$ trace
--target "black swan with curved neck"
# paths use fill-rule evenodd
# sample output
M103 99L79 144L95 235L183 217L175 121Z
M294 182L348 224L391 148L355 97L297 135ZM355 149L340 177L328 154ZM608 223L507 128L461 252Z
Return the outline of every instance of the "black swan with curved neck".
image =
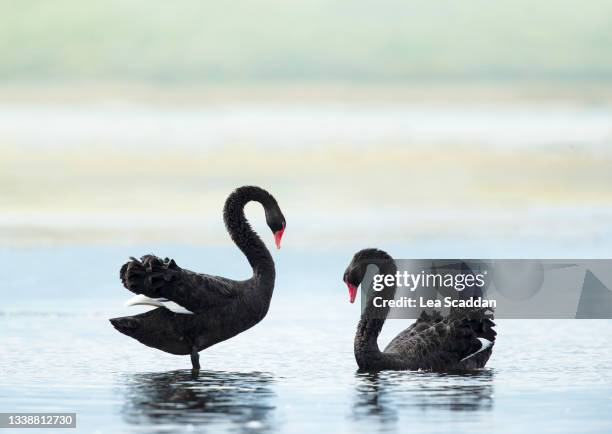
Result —
M233 241L245 255L254 272L251 278L241 281L210 275L197 273L180 267L171 259L162 259L149 254L138 260L133 258L121 267L120 277L124 287L136 294L126 305L150 305L158 307L143 314L110 319L113 326L122 333L135 339L148 346L177 355L190 355L194 371L199 369L199 351L232 337L252 327L264 318L267 313L275 285L275 266L271 254L261 239L252 229L244 214L244 206L252 200L261 203L265 211L266 222L273 233L278 249L286 226L286 221L274 197L263 189L253 186L237 188L227 199L223 211L224 222Z
M491 355L496 333L494 329L493 314L490 309L469 309L453 311L446 317L435 311L431 314L423 312L416 322L394 338L382 353L379 348L377 340L388 314L389 308L374 308L372 301L373 293L367 302L360 319L354 341L354 352L358 366L361 371L402 370L428 370L442 372L446 371L478 369L483 367ZM344 274L343 279L349 289L350 303L354 302L358 287L364 278L368 264L378 265L380 274L396 274L397 268L392 257L382 250L374 249L365 249L356 253ZM397 287L393 284L385 287L376 295L388 300L393 299Z

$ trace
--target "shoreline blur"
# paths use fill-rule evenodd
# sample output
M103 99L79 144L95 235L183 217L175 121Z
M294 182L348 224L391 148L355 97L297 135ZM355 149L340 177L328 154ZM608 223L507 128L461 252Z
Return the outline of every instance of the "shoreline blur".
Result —
M120 101L157 105L194 105L244 103L305 103L328 102L336 103L401 102L459 102L518 103L557 103L606 104L612 102L612 80L444 80L431 80L421 79L394 82L376 81L367 82L316 80L292 80L267 83L263 82L191 83L162 83L141 81L83 80L16 81L0 82L0 101L5 104L36 103L60 103Z
M353 242L368 234L375 243L424 238L443 240L460 233L462 237L499 239L557 233L601 243L612 238L612 230L605 225L612 214L612 147L612 104L578 101L479 101L468 91L467 100L325 101L270 101L252 100L183 104L171 98L163 103L99 100L0 103L0 243L7 245L31 245L55 243L162 242L226 243L220 211L229 192L241 184L257 184L270 189L290 217L289 230L293 245ZM255 223L262 221L258 211L249 212Z

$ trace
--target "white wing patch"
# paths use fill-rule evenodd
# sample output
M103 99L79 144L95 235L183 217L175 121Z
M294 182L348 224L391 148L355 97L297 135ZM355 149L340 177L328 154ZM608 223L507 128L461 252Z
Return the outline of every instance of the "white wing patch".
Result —
M164 307L171 311L175 313L188 314L194 314L182 306L176 303L163 298L154 299L141 294L135 296L128 300L125 304L126 307L137 305L146 305L158 307Z
M477 351L461 359L461 363L462 362L483 351L487 349L492 346L493 342L483 338L477 338L480 342L481 344L481 348Z

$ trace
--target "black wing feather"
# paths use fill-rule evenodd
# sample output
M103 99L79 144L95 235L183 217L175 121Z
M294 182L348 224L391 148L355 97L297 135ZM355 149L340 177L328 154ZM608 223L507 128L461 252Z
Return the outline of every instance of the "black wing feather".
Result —
M399 354L416 369L446 370L450 368L461 369L471 369L484 366L491 353L490 348L462 362L463 359L480 350L482 345L478 338L484 338L494 343L496 334L494 329L493 314L489 309L465 309L461 311L452 312L448 317L443 318L437 311L430 315L423 312L419 319L407 329L402 332L391 341L384 352Z
M197 273L179 267L173 259L166 258L162 259L153 255L145 255L140 260L133 258L121 267L120 276L123 286L135 294L143 294L152 298L165 298L174 302L195 313L203 311L211 307L228 303L237 294L235 288L236 282L229 279Z

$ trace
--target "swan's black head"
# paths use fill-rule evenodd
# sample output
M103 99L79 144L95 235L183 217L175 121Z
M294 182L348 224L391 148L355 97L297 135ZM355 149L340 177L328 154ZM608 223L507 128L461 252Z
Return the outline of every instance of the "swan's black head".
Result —
M286 221L283 214L275 200L272 200L270 204L265 209L265 215L267 224L273 233L275 240L275 244L279 250L281 245L281 240L286 227Z
M349 299L350 303L354 303L357 294L357 290L364 278L369 264L382 264L393 259L385 252L381 250L373 248L367 248L359 251L354 255L343 276L343 280L347 286L349 291Z
M266 221L274 236L277 248L280 248L281 240L286 227L286 221L282 212L275 198L268 192L260 187L259 186L243 186L238 188L227 198L224 209L224 219L228 229L235 226L238 222L245 219L244 215L242 211L245 204L251 201L256 201L262 204L264 208Z

